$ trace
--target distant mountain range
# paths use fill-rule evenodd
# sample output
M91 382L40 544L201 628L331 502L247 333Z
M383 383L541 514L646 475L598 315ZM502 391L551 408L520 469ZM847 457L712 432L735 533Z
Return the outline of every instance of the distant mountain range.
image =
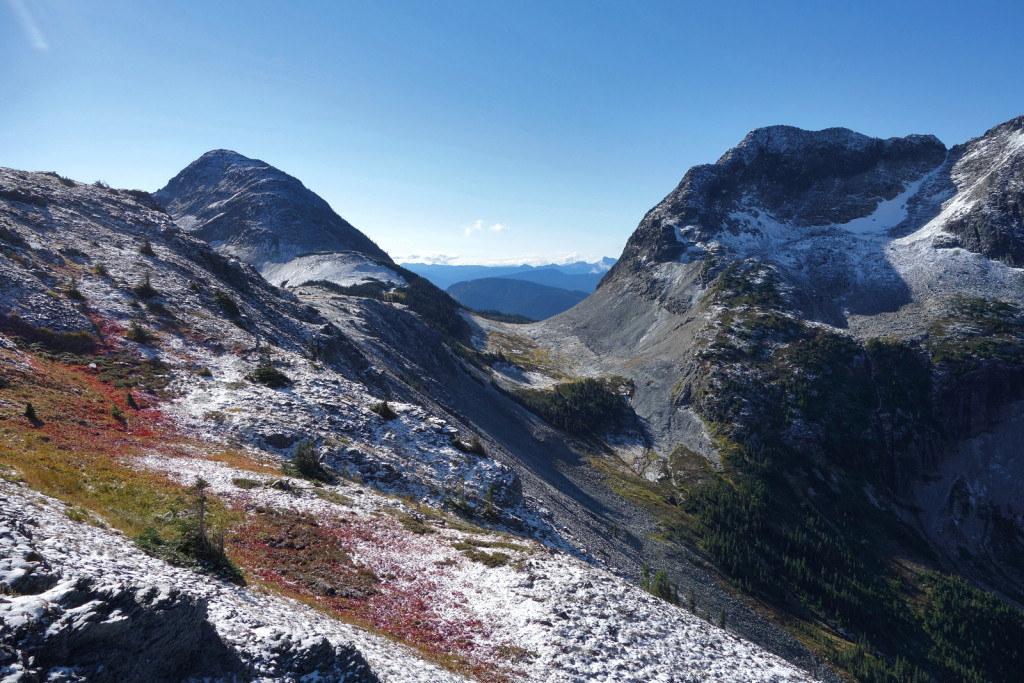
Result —
M534 320L542 320L567 310L594 292L602 278L616 264L616 259L605 257L595 262L580 261L564 264L495 266L481 265L442 265L411 263L401 264L407 269L426 278L447 292L465 306L480 311L496 311L508 314L525 316Z
M586 292L552 287L528 281L510 278L483 278L453 284L445 291L462 304L477 311L496 311L507 314L524 316L534 320L543 320L569 309L577 304L588 296Z
M446 289L456 283L485 278L512 278L568 290L576 290L590 293L594 291L603 276L616 262L616 258L604 257L598 262L588 262L581 261L565 264L495 266L481 265L442 265L415 263L401 263L404 267L426 278L442 289Z

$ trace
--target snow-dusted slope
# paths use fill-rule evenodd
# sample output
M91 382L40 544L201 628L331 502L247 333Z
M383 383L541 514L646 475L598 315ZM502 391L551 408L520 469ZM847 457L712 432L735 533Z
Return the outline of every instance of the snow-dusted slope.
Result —
M509 662L495 656L490 665L520 681L810 681L809 675L695 616L647 594L618 577L564 555L546 553L534 544L506 543L517 558L516 566L490 567L471 560L452 546L466 540L466 533L441 529L433 535L413 535L379 515L407 506L350 484L336 489L352 501L336 505L306 492L287 493L271 489L246 492L231 484L233 477L254 475L197 459L152 460L149 465L191 481L199 474L211 482L211 492L231 497L243 504L308 512L327 525L336 517L364 529L350 549L362 566L392 577L400 594L430 598L429 612L418 615L440 630L457 626L486 663L488 651L515 653ZM73 608L58 607L83 579L105 586L127 587L134 592L175 590L205 602L208 623L251 671L246 680L297 680L296 671L282 667L282 644L301 652L326 641L338 653L359 653L334 659L327 657L304 675L319 672L320 680L366 680L355 673L361 660L381 681L399 683L467 680L422 660L420 654L364 629L341 622L303 604L263 591L232 585L150 558L120 535L68 519L63 504L14 484L0 481L0 580L9 585L29 572L53 574L52 587L41 593L0 597L0 644L18 647L10 636L48 627L66 629L64 613L84 623L103 620L101 601ZM14 680L30 672L46 675L26 659L0 665L0 673ZM61 661L55 669L73 672L75 661ZM39 660L60 661L60 653L50 653ZM471 534L468 539L478 542L487 538Z
M465 680L424 662L414 653L370 632L329 618L308 606L273 594L222 582L186 569L173 567L142 553L131 541L115 533L68 519L63 502L36 494L24 487L2 481L0 511L0 567L10 566L0 577L5 587L27 574L48 575L53 586L44 592L0 597L0 641L17 656L0 664L0 675L5 681L32 680L33 675L53 680L86 680L75 675L102 675L102 670L76 670L79 661L58 651L33 651L27 648L34 632L82 629L89 623L114 631L127 616L105 615L102 598L77 606L71 597L83 581L94 583L97 596L120 590L141 594L147 591L183 593L205 605L206 618L222 641L241 658L248 672L240 677L254 681L292 680L311 675L338 681L371 680L357 674L353 662L327 657L304 673L281 666L287 655L316 647L323 639L339 652L358 652L381 681L450 681ZM134 674L152 680L168 680L154 665L148 677L145 665L133 669ZM103 635L92 635L94 647L103 647ZM183 641L179 646L187 656L190 643ZM122 656L137 657L140 653L126 652Z

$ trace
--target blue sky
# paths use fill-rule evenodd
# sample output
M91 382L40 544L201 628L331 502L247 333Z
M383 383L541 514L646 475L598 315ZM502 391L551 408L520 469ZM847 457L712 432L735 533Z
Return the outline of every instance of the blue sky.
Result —
M395 257L436 256L464 263L554 260L616 256L645 212L671 191L691 165L714 161L754 127L783 123L811 129L842 126L880 137L932 132L952 146L1024 112L1024 2L687 2L533 1L215 2L92 0L0 0L0 164L153 191L206 150L225 147L266 161L299 178Z

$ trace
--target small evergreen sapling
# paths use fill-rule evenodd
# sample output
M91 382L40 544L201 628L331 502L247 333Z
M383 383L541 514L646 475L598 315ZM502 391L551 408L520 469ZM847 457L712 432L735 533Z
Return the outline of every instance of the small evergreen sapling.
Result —
M670 581L666 570L657 570L652 579L651 572L651 568L649 563L645 562L641 569L641 585L644 590L672 604L679 605L679 600L675 584Z
M299 442L296 446L294 459L290 467L285 468L285 473L315 481L327 483L333 483L337 478L323 466L318 456L315 444L312 439L307 438Z
M230 319L240 318L241 312L237 304L231 296L222 290L216 289L213 295L214 302Z
M144 552L179 566L189 566L218 574L230 581L244 585L245 581L241 572L225 553L225 533L223 528L211 526L209 519L209 499L206 493L209 483L199 477L193 486L186 491L195 497L186 508L173 507L168 511L177 531L171 538L163 538L154 526L148 526L134 540Z
M151 285L151 275L149 271L146 271L143 281L136 285L133 289L134 293L141 299L148 299L153 298L159 295L159 292Z
M140 344L144 344L152 340L152 333L142 326L138 320L133 320L125 334L126 337L132 341Z
M395 418L399 415L390 407L386 399L370 406L370 410L385 420L390 420Z
M72 277L70 283L64 291L65 296L71 299L79 301L84 301L86 297L84 295L78 288L77 277Z
M286 374L276 368L269 356L265 356L253 371L245 377L251 381L262 384L271 388L283 388L291 385L292 381Z

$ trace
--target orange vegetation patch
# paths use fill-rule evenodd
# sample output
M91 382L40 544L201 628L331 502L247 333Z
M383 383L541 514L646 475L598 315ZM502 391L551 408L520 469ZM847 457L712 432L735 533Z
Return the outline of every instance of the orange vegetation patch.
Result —
M165 528L167 512L186 505L184 487L157 473L134 469L132 459L154 453L169 454L178 450L188 441L159 408L159 395L138 386L114 386L118 384L135 384L153 373L149 367L138 378L131 358L116 361L127 366L111 364L110 359L97 356L107 370L89 368L80 357L73 363L0 349L0 465L6 465L4 476L17 476L34 489L63 500L74 518L102 520L133 536L148 527Z
M180 452L181 456L196 457L222 463L234 469L250 471L251 472L281 476L281 462L276 458L261 452L250 453L240 449L228 447L213 443L204 443L190 453Z

